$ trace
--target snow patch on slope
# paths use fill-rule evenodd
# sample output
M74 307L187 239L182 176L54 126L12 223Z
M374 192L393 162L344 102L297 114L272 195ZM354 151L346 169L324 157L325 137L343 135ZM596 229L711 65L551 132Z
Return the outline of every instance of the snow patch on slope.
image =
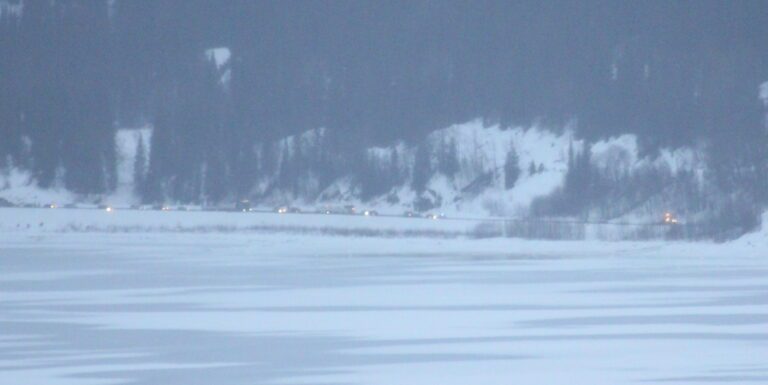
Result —
M14 2L10 2L6 0L4 1L0 0L0 17L4 16L9 15L16 17L20 17L23 11L23 2L21 1Z
M672 149L665 148L660 149L656 157L647 156L642 158L639 157L639 148L636 136L631 134L617 136L596 142L591 147L591 160L593 165L604 172L629 174L643 167L665 167L674 175L680 172L697 170L705 166L705 161L694 149L687 147Z
M75 195L61 187L55 187L47 189L40 188L31 173L17 168L12 168L8 170L0 171L0 198L3 198L15 204L22 204L27 203L39 205L54 203L61 204L74 201Z
M146 161L149 159L152 131L152 127L144 127L137 129L118 129L115 136L115 140L117 156L117 186L115 191L109 198L110 204L122 204L129 205L135 203L137 199L134 195L134 170L139 140L142 140L145 151Z
M629 173L638 164L638 147L636 137L628 134L596 142L591 147L592 155L591 159L593 164L600 170L612 170L622 173Z
M454 215L465 213L480 215L524 215L531 202L537 197L550 194L561 185L567 169L567 150L573 136L570 130L557 134L538 126L505 129L497 125L486 127L480 120L454 125L429 135L428 140L433 150L433 160L442 143L456 143L460 169L451 181L437 175L428 183L427 188L436 192L443 197L441 210ZM504 174L503 170L507 155L513 147L517 153L520 176L512 189L508 190L504 189ZM477 185L484 178L489 178L488 187L474 192L473 185ZM531 165L537 170L533 173L529 172Z
M40 187L32 174L28 171L14 167L0 171L0 198L4 198L16 204L30 204L41 205L53 203L60 205L81 201L83 197L66 190L61 182L54 183L53 187L46 189ZM125 205L135 204L138 198L134 196L134 167L138 140L142 138L148 161L149 156L152 130L149 126L137 129L121 129L117 130L115 138L117 161L117 186L115 191L104 200L110 204ZM63 175L64 170L58 172ZM59 175L56 180L62 179Z
M759 97L768 108L768 81L767 81L763 83L762 83L759 88Z
M210 60L214 62L219 69L229 62L231 55L231 51L226 47L219 47L217 48L212 48L205 51L206 57Z
M231 56L231 52L229 48L225 47L220 47L216 48L212 48L205 51L206 58L214 63L216 67L220 72L220 78L219 80L221 84L228 85L231 78L231 70L229 67Z

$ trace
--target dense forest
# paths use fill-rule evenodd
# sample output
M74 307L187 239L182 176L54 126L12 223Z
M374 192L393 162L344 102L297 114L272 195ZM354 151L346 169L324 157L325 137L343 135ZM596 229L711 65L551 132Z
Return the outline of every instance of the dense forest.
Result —
M417 1L87 0L0 0L0 168L16 167L31 171L42 189L58 183L79 194L100 194L115 188L115 129L152 125L153 133L147 162L137 162L137 193L147 202L169 200L188 202L233 200L251 195L262 175L278 173L276 187L291 186L311 172L322 186L343 175L352 175L361 186L362 198L378 195L406 179L418 191L432 172L452 172L451 142L437 166L424 157L425 137L434 130L474 119L503 127L541 125L558 132L572 127L579 139L591 141L624 133L637 134L643 155L685 145L705 149L714 192L758 206L768 201L768 147L765 106L758 96L760 85L768 80L768 3L759 0L723 1ZM572 173L589 174L589 160L574 168L559 196L537 204L538 210L568 213L601 200L623 189L600 188L601 196L572 186L596 184ZM364 149L402 142L416 149L411 175L377 169L366 161ZM287 159L274 144L291 135L323 128L323 145L309 155L298 144ZM217 62L209 49L226 46L227 62ZM507 167L507 175L521 172L514 167Z

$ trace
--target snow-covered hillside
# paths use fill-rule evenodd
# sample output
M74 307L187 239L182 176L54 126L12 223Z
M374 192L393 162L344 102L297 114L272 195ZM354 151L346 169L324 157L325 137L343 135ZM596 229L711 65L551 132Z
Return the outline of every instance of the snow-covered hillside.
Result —
M303 173L297 184L290 189L281 188L277 182L299 152L304 158L310 154L321 153L327 144L325 130L321 129L286 138L276 143L274 151L278 154L278 166L273 176L262 181L253 192L254 196L267 202L345 202L398 212L414 208L417 201L426 201L434 209L453 215L527 216L532 200L546 196L563 186L564 177L568 170L568 156L572 148L577 154L586 142L574 138L573 131L567 128L558 133L540 126L505 128L495 125L486 127L479 119L435 131L427 137L421 149L428 152L430 174L423 191L419 192L413 186L419 146L400 142L391 146L366 149L367 162L377 167L376 171L399 175L395 177L376 174L374 178L390 177L395 183L373 196L366 198L362 192L360 179L350 175L339 177L327 186L322 186L317 175L310 171ZM706 166L698 151L690 148L662 149L653 157L639 155L637 139L634 135L623 135L590 144L592 164L604 174L628 176L639 170L663 169L674 175L682 171L700 173ZM517 153L519 177L511 189L505 188L504 166L508 153L513 150ZM443 171L441 163L446 156L455 156L455 169L450 175Z
M31 203L39 205L46 204L53 202L72 202L78 197L61 187L56 187L45 189L38 187L34 178L29 172L16 168L11 168L4 170L0 170L0 197L14 203L19 204Z
M345 175L319 191L315 175L309 175L301 181L301 201L313 201L315 197L321 202L341 201L350 203L365 204L378 208L398 211L412 209L414 200L421 196L431 200L438 210L454 215L467 213L487 215L493 213L499 215L524 211L534 197L548 194L561 185L563 176L567 170L567 150L572 136L569 130L559 135L540 127L503 129L498 126L485 127L480 120L463 123L433 132L426 140L432 173L422 194L417 193L411 186L418 147L400 142L388 147L367 148L366 153L369 162L374 162L381 167L394 169L404 177L389 190L367 201L361 199L359 187L354 179ZM318 129L277 142L277 152L282 154L275 178L286 165L285 159L294 156L298 148L304 154L312 154L325 144L325 129ZM503 188L503 167L507 153L513 147L518 151L521 176L514 188L508 191ZM458 161L456 173L449 176L441 173L439 165L441 152L450 145ZM279 189L269 189L270 181L266 181L257 195L265 194L264 199L276 202L295 199L292 195ZM535 171L532 175L528 170L530 164L535 165Z
M130 205L139 201L134 189L134 170L138 140L142 138L147 160L150 152L150 141L153 130L149 127L134 129L121 129L116 131L115 140L117 159L117 177L116 190L102 197L98 196L80 196L64 189L59 182L49 189L39 188L35 179L29 172L18 167L0 169L0 197L20 205L25 204L43 205L53 203L60 205L78 202L104 201L114 205Z
M438 197L444 210L457 214L463 212L503 215L518 215L523 214L534 198L548 194L561 185L567 168L567 153L572 136L571 132L567 130L562 134L558 135L539 127L503 129L498 126L484 127L480 121L473 121L459 125L455 125L431 134L428 139L431 145L433 163L438 161L440 145L444 143L455 143L460 166L457 174L452 179L439 174L431 178L427 186L428 193ZM517 153L520 176L512 189L505 190L503 169L507 154L513 147ZM531 166L536 169L533 173Z
M366 198L362 192L361 177L351 172L352 167L344 165L346 172L323 184L321 169L327 165L319 164L323 153L329 151L327 129L318 129L282 139L273 144L271 151L265 151L265 145L255 147L261 164L268 164L270 155L275 166L271 174L262 175L255 183L251 198L266 205L287 204L310 206L322 204L355 204L395 214L414 209L418 202L427 202L429 210L443 212L452 216L527 216L532 200L551 194L562 186L568 167L569 151L579 152L585 142L575 138L571 130L567 128L558 133L540 126L505 128L498 126L484 126L480 120L476 120L438 130L429 135L421 146L399 142L390 146L365 149L365 163L376 165L376 170L364 169L363 174L384 170L397 174L384 189ZM656 157L640 157L636 136L623 135L590 144L592 165L606 175L630 175L638 170L652 168L665 169L673 174L683 171L701 173L706 164L697 151L690 148L662 149ZM128 205L138 202L133 184L135 162L138 139L142 139L148 157L152 128L118 130L116 137L118 178L117 189L104 198L105 203ZM84 199L60 189L45 191L37 188L30 175L17 169L0 172L0 196L17 203L45 204L54 201L61 204ZM418 151L425 151L431 172L427 177L423 191L417 191L413 185ZM511 188L506 189L504 168L508 153L513 150L517 153L519 177ZM449 174L443 164L447 156L453 157L455 165ZM212 60L226 60L220 52L211 52ZM291 178L288 189L285 181L287 177ZM296 165L299 157L303 163Z

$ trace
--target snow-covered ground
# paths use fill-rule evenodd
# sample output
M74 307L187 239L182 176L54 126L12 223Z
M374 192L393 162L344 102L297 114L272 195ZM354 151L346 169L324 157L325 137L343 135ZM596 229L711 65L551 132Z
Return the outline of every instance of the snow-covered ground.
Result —
M321 201L326 197L333 201L372 206L380 210L402 210L411 207L418 196L433 203L437 209L453 216L487 216L491 215L524 216L528 214L531 204L535 199L548 196L562 186L568 169L569 151L579 153L587 144L591 153L591 163L605 174L625 177L650 168L669 171L673 175L682 172L693 172L700 176L706 167L701 148L683 147L672 149L662 148L654 156L641 154L636 135L627 134L608 138L592 143L575 138L572 127L566 126L559 130L553 130L543 126L517 127L488 126L481 120L475 119L434 131L426 139L431 167L438 171L442 152L454 148L457 162L456 174L449 177L436 170L425 184L426 191L420 194L412 189L411 179L419 146L399 143L384 147L369 148L367 152L369 160L385 169L395 169L407 176L401 184L393 187L390 191L363 202L355 184L348 178L339 178L323 191L316 191L318 181L310 176L300 181L302 194L294 197L293 192L272 189L271 181L277 176L267 177L258 189L266 202L294 202L318 196ZM324 146L327 130L321 128L285 138L277 142L275 152L287 155L282 159L290 159L296 147L300 148L302 154L312 154ZM507 189L505 185L504 167L508 154L513 148L518 156L519 177L512 188ZM648 219L633 215L623 220Z
M94 208L87 209L0 208L0 231L12 234L38 234L68 232L84 232L99 233L110 232L219 233L240 232L325 234L330 235L357 235L390 237L409 236L422 236L451 237L468 236L483 219L474 220L411 218L393 216L331 215L310 213L292 214L280 214L269 212L199 211L168 211L116 209L109 211Z
M356 236L382 238L452 238L467 239L491 236L500 236L504 235L502 218L447 217L439 219L429 219L421 217L404 217L395 213L381 213L393 215L368 216L358 215L329 215L317 213L281 214L269 212L202 211L198 208L185 211L134 210L119 206L108 212L91 204L91 208L68 209L64 208L49 209L43 208L0 208L0 232L10 238L45 234L68 233L165 233L169 234L184 233L210 234L221 233L262 234L294 234L336 236ZM768 254L768 228L763 225L763 229L726 243L719 244L707 242L697 243L642 242L637 245L663 245L667 249L674 247L683 250L694 248L697 253L719 253L723 250L745 254ZM622 248L629 242L597 242L630 239L635 227L606 224L590 224L585 226L584 241L578 243L582 249L587 244L612 245L609 249ZM768 211L763 215L762 223L768 223Z
M47 189L43 189L38 187L31 173L15 168L4 170L0 170L0 197L16 204L30 203L41 204L47 204L53 202L70 202L75 200L75 195L65 189L61 186L57 186Z
M0 232L0 384L263 384L623 384L639 382L710 383L768 383L768 232L762 231L728 244L556 242L491 239L481 240L429 238L326 237L280 232L107 232L82 228L77 232L26 230ZM26 210L54 215L89 210ZM282 220L305 220L311 216L270 216ZM212 213L152 213L156 215L200 215ZM358 220L387 218L343 217Z
M559 133L540 126L503 128L497 125L487 127L478 119L434 131L427 139L432 167L436 169L441 151L455 146L457 165L456 175L449 177L436 171L428 181L422 197L435 205L434 210L457 216L487 217L492 215L525 216L534 200L548 195L562 186L567 171L569 149L579 150L585 142L574 138L572 130L566 127ZM341 177L323 189L319 190L317 177L310 172L299 180L299 195L273 187L280 170L274 175L262 175L255 183L253 198L265 204L282 205L356 204L394 213L412 209L419 194L412 189L410 175L415 164L416 146L397 143L387 147L368 148L368 156L378 164L399 170L405 179L389 191L363 202L358 186L349 176ZM118 129L115 138L117 157L117 189L101 197L76 195L64 189L60 181L49 189L41 189L29 172L16 168L0 169L0 197L17 204L32 203L40 205L50 203L95 202L94 197L112 205L130 205L141 201L135 195L133 180L138 140L142 139L147 156L151 151L152 127ZM661 148L656 156L641 156L636 135L622 135L591 143L592 163L604 173L625 176L650 167L669 170L673 174L682 171L702 173L705 168L700 149L685 147L672 150ZM280 163L291 158L296 147L304 154L314 154L326 148L327 130L320 128L282 139L275 143L274 154L280 154ZM514 148L518 156L520 175L513 188L505 189L503 168L509 151ZM209 59L223 70L230 59L226 47L205 51ZM622 219L632 221L647 220L637 215ZM531 174L531 165L537 170Z

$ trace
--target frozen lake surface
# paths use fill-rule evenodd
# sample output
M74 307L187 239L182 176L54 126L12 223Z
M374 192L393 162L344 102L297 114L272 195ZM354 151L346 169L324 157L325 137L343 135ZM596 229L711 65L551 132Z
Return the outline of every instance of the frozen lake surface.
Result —
M703 256L694 251L657 252L620 246L583 248L567 243L538 252L516 247L513 241L333 238L254 234L75 234L4 235L0 244L0 384L103 384L112 383L181 385L198 384L589 384L667 383L680 384L768 384L768 258L727 253Z

